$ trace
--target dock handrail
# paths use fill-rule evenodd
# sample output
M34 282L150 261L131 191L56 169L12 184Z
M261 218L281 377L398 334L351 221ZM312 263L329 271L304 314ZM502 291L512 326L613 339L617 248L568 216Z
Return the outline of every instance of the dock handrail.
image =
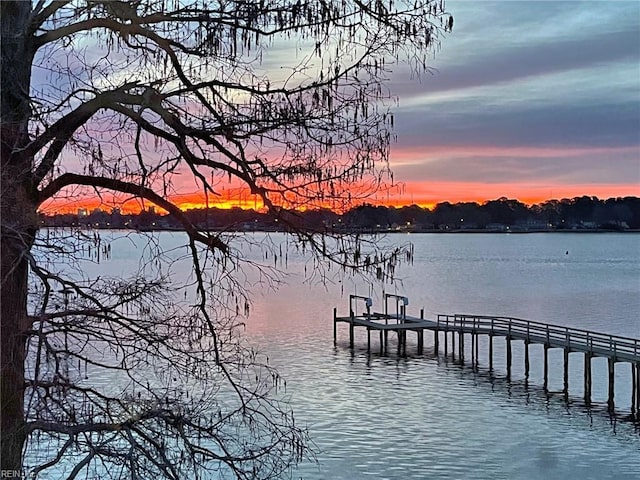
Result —
M447 315L438 313L437 320L438 328L442 324L446 330L450 327L450 319L453 319L453 326L455 330L465 329L487 332L495 335L516 336L529 340L533 338L540 340L548 346L552 344L561 345L568 349L580 347L589 352L595 354L606 351L613 352L614 359L620 356L632 356L640 359L640 340L633 338L600 333L584 329L548 324L540 322L510 317L464 314Z

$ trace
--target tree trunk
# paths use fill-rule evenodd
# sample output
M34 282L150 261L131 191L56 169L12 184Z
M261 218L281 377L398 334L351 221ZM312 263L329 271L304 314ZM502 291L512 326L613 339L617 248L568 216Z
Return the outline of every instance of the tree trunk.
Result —
M24 247L17 245L16 238L11 238L3 232L1 246L1 273L2 277L0 325L1 353L1 391L0 395L1 415L1 470L18 471L22 466L22 452L25 440L24 429L24 392L25 330L28 325L26 318L26 298L28 266L24 257ZM3 201L7 193L3 184Z
M26 337L30 324L27 313L28 259L37 227L37 220L34 189L31 183L33 159L17 153L29 142L28 123L31 115L29 103L31 65L33 57L29 29L30 2L3 1L0 5L0 13L2 33L1 98L1 134L0 168L1 186L0 195L1 251L0 342L1 376L0 389L1 469L13 475L22 468L22 454L26 437L24 429L25 421L24 403L25 383L25 353Z

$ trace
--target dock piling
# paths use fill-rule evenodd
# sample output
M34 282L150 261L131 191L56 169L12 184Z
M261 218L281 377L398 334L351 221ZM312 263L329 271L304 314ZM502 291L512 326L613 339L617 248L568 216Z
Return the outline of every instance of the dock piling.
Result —
M455 338L456 332L455 330L451 330L451 347L452 357L456 358L455 357L456 353L456 340ZM455 323L453 328L455 329Z
M512 358L512 354L511 337L507 335L506 340L506 359L507 373L507 377L509 380L511 376Z
M614 358L609 358L608 361L608 405L610 410L613 410L615 405L614 397L615 395L615 362Z
M544 357L543 378L543 385L545 392L548 388L548 370L549 365L548 356L548 351L550 347L548 343L544 343Z
M563 367L564 371L563 384L563 393L566 395L564 396L568 395L569 380L569 355L570 351L568 348L564 348L564 356Z
M475 336L475 345L476 363L476 370L479 366L479 333L476 333Z
M635 387L636 403L635 401L636 407L636 415L639 419L640 417L640 362L636 362L635 365L635 373L636 379L635 383L636 389Z
M584 357L584 398L586 406L590 406L591 402L592 381L591 366L591 362L592 354L589 352L585 352Z
M350 348L353 349L354 347L354 313L355 312L351 311L349 328L349 332Z
M444 330L444 352L445 358L448 354L448 331L446 330Z
M493 332L490 332L489 337L489 351L488 355L489 359L489 371L492 372L493 370Z

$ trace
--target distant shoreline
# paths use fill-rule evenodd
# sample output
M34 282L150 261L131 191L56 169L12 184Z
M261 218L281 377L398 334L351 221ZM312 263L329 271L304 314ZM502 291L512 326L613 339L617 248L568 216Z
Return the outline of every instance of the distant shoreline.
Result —
M365 230L353 229L316 231L311 229L306 231L311 233L326 234L363 234L367 235L384 234L537 234L541 233L554 234L577 234L634 233L640 233L640 229L529 229L514 228L505 230L495 229L373 229ZM66 225L64 226L42 226L41 229L76 229L88 231L122 231L143 233L154 232L183 232L187 231L181 228L153 227L147 228L107 227L75 226ZM209 229L196 229L202 232L243 233L290 233L294 230L280 229L271 229L267 228L259 229L207 228Z

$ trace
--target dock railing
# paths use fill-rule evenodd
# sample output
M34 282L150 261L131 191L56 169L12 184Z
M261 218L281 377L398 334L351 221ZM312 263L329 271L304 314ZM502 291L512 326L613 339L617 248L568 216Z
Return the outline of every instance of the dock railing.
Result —
M521 339L529 343L541 343L553 348L563 348L575 351L587 352L595 356L613 356L614 360L633 361L640 361L640 340L632 338L600 333L583 329L551 325L539 322L509 317L461 314L450 315L438 314L437 319L437 330L467 333L476 333L508 337L512 339Z

